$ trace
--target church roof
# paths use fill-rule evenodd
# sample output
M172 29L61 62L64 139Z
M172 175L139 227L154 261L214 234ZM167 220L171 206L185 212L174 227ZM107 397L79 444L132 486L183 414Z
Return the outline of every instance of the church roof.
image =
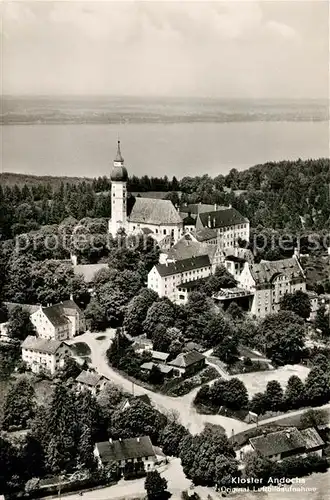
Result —
M181 223L181 219L171 200L165 200L142 198L136 198L136 199L129 217L130 222L154 224L156 225L177 224Z
M111 181L123 182L127 181L128 177L128 173L126 168L124 166L124 160L121 153L120 146L120 141L118 141L117 149L117 153L114 161L114 165L110 174L110 177Z

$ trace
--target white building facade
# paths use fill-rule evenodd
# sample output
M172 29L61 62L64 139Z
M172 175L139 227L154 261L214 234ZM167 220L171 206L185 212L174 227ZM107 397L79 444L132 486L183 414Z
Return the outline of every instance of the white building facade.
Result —
M53 375L64 365L64 360L66 356L70 356L71 352L69 347L65 343L55 340L51 340L43 339L31 336L28 336L23 342L21 346L22 354L22 359L31 370L35 373L47 372Z

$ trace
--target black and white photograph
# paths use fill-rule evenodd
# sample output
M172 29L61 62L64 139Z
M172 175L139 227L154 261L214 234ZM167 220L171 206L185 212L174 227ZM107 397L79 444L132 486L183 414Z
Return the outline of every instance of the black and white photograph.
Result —
M1 60L0 77L0 500L34 499L115 500L330 500L330 179L329 96L330 87L329 0L2 0L0 7Z

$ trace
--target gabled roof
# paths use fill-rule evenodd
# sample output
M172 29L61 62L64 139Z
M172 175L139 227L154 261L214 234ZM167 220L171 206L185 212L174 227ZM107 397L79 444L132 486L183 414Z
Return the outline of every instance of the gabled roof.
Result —
M129 216L129 222L144 223L159 225L165 224L181 224L181 219L171 200L164 200L145 198L136 198L131 212Z
M60 303L64 309L74 310L80 313L82 312L78 305L72 300L70 299L71 300L66 300Z
M195 240L189 233L180 238L177 243L170 248L167 253L167 259L176 259L177 261L187 259L201 255L207 255L209 252L209 245Z
M206 241L217 238L217 232L216 230L211 228L206 227L198 230L197 230L195 235L196 239L200 242Z
M197 203L195 204L182 205L180 208L180 212L188 213L197 215L197 214L205 212L213 211L215 207L214 205L208 204Z
M99 263L97 264L87 264L77 265L73 266L73 270L75 275L83 275L84 282L88 284L92 282L94 278L96 273L101 269L107 269L109 268L108 264L104 263Z
M305 448L305 441L303 437L296 427L287 429L252 438L249 440L254 449L260 453L265 457L282 453L303 449Z
M84 370L76 377L75 381L91 387L95 387L104 377L98 373Z
M162 352L158 351L151 351L152 359L158 360L165 361L168 359L169 355L169 353Z
M186 368L200 361L206 357L204 356L198 352L193 350L188 352L179 354L175 359L167 364L175 367Z
M265 283L269 283L278 275L283 275L291 279L298 279L305 280L305 277L298 263L296 258L291 258L274 261L261 261L260 263L251 265L250 270L251 270L251 274L257 285Z
M100 458L103 464L109 464L118 462L122 460L126 460L136 458L155 456L155 453L149 436L143 436L141 437L124 439L115 441L111 443L109 441L96 443Z
M155 266L159 274L163 277L188 271L210 266L210 260L208 255L202 255L200 256L194 257L187 259L181 260L174 262L170 262L166 264L159 264Z
M63 342L56 340L50 340L32 336L28 336L21 345L21 348L31 350L37 352L49 354L55 354L58 349L62 346Z
M42 311L46 316L53 326L57 327L66 325L70 323L70 321L65 315L64 309L62 304L56 304L54 305L43 308L42 307Z
M307 428L300 431L300 432L305 442L306 450L315 449L313 448L323 447L325 444L315 428Z
M221 210L199 213L199 218L201 222L204 227L209 227L209 223L211 224L211 228L216 228L214 229L240 224L244 224L249 221L234 208L225 208Z
M184 226L195 226L196 224L196 218L193 218L193 217L189 215L185 217L182 220Z

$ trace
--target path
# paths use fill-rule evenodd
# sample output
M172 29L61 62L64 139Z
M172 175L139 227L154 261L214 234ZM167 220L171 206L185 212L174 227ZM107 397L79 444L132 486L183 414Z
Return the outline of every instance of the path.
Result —
M134 394L137 395L147 394L150 398L156 408L163 413L175 412L178 416L182 424L193 434L201 433L206 423L209 423L223 427L229 437L255 426L255 424L249 424L233 419L219 415L211 415L199 414L193 405L193 401L199 388L195 388L188 394L177 398L151 391L134 383ZM114 329L100 334L87 332L68 342L73 343L85 342L91 350L91 365L101 374L107 377L116 385L120 386L127 392L132 392L133 386L132 382L116 371L108 364L106 352L114 335ZM306 377L309 370L299 365L289 366L291 365L273 371L257 373L250 373L237 375L237 377L245 383L249 392L250 396L257 392L264 390L268 381L276 378L284 387L290 375L297 374L303 379ZM281 415L266 420L262 420L262 423L271 423L287 415ZM288 413L287 416L303 413L306 410L302 409L292 413ZM216 365L208 363L216 368L220 371ZM97 340L98 337L102 337L102 340ZM223 378L230 378L228 375Z

